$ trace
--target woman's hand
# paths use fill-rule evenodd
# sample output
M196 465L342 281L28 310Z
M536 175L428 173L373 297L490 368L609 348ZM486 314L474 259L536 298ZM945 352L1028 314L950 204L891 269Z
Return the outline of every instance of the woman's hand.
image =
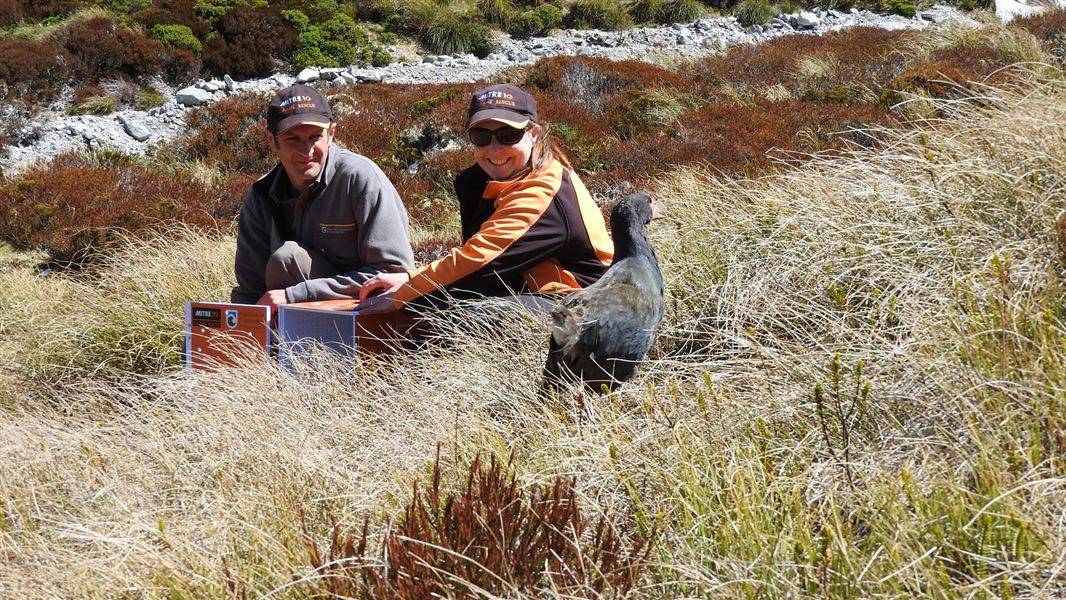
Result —
M392 292L386 292L371 297L364 300L356 307L356 311L360 314L364 315L385 313L397 311L401 308L400 304L396 301Z
M382 272L372 277L362 284L359 294L359 300L363 301L375 293L391 293L397 290L410 279L406 272L393 273L387 272Z

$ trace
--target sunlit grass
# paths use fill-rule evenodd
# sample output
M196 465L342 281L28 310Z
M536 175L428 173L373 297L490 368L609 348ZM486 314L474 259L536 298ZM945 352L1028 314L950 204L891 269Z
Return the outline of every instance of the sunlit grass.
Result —
M1061 557L1066 553L1066 331L1061 283L1066 267L1053 219L1066 201L1066 78L1043 67L1025 73L1013 89L981 88L979 102L937 101L940 119L903 132L883 132L883 147L787 165L760 179L725 178L707 169L678 170L656 183L669 215L649 227L668 284L667 317L652 355L633 381L611 396L578 398L576 390L548 403L537 392L548 337L544 323L515 311L502 313L494 327L456 315L436 317L437 335L423 351L353 360L315 353L291 373L273 364L192 375L179 370L177 347L184 298L222 299L230 286L230 235L172 231L147 242L131 242L90 275L38 277L29 267L0 271L0 536L2 589L16 597L106 597L120 589L150 597L306 597L311 564L300 538L299 511L324 538L332 515L349 532L369 517L372 549L441 448L443 478L456 485L477 453L509 457L522 485L545 484L557 476L573 476L583 510L615 515L621 531L662 533L638 597L1047 597L1066 586Z

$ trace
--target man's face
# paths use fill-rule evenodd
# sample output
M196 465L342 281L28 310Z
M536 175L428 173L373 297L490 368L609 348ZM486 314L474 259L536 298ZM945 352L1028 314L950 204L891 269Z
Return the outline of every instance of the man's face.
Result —
M268 133L268 138L272 149L277 155L294 189L300 192L319 176L328 156L329 147L335 132L336 124L334 123L327 128L309 124L293 126L275 135Z

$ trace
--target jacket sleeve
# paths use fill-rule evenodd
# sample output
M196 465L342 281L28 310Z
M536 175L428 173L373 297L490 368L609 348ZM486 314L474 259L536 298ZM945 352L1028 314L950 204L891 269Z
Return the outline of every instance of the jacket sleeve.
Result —
M239 219L234 268L237 284L231 291L231 303L255 304L266 291L265 273L267 260L271 254L271 230L273 224L271 215L256 198L253 191L249 190L244 199Z
M407 214L398 192L381 170L369 159L358 157L358 166L348 180L335 183L348 185L347 192L357 232L357 249L362 265L356 270L333 277L312 279L286 288L286 295L290 302L347 298L357 296L362 283L378 272L401 272L411 269L414 263L413 252L409 239Z
M409 272L411 280L397 291L395 297L398 302L404 303L457 282L484 269L490 270L504 279L517 275L556 253L565 242L565 236L555 227L536 227L552 202L557 189L558 178L550 175L541 177L531 177L499 197L496 202L496 210L462 246L452 249L447 256Z

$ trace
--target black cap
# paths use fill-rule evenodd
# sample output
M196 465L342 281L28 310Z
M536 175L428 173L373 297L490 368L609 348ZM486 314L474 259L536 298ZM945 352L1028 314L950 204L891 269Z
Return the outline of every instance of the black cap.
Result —
M326 101L315 88L305 85L294 85L278 91L268 105L267 126L270 132L276 135L294 126L304 124L311 124L326 128L334 121L332 111Z
M498 84L477 91L472 96L468 112L467 128L486 120L500 121L517 128L525 127L530 122L536 123L538 118L536 101L532 96L516 85L508 84Z

